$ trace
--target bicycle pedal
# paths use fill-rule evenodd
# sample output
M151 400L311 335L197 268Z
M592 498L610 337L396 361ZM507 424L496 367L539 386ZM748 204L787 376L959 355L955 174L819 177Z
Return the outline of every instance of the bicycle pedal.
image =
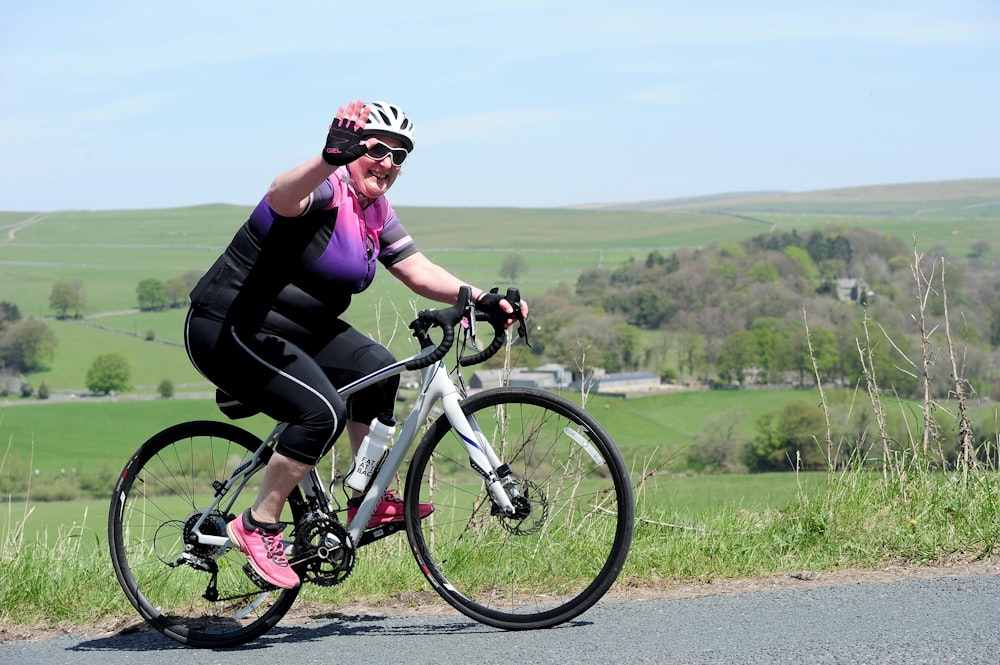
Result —
M250 580L252 582L263 591L269 591L278 590L278 587L267 582L248 562L243 565L243 571Z
M397 521L388 523L371 528L363 532L358 544L359 547L369 544L387 537L401 531L405 531L405 523Z

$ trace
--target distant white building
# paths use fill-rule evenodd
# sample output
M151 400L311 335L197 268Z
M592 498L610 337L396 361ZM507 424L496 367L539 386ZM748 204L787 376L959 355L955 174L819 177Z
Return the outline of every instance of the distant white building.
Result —
M597 394L618 395L625 395L660 390L662 386L659 375L653 372L606 373L602 370L597 370L588 377L589 390ZM576 381L574 385L578 388L581 382Z
M563 365L553 363L541 366L532 370L519 367L510 369L507 385L522 387L534 387L558 390L568 386L567 373ZM497 387L504 385L505 370L483 369L474 372L469 381L469 388L474 389L483 389Z
M678 388L675 386L667 386L661 383L659 375L653 372L606 373L603 369L597 368L586 375L586 390L591 393L621 396L627 396ZM582 381L578 374L567 371L564 365L556 364L547 364L534 369L518 368L511 369L506 385L518 387L533 387L552 390L561 390L565 389L580 390ZM470 389L477 390L502 386L504 370L482 369L473 373L468 383Z
M857 303L860 304L866 302L872 294L867 285L863 280L856 278L849 277L847 278L838 278L834 280L837 296L840 301Z

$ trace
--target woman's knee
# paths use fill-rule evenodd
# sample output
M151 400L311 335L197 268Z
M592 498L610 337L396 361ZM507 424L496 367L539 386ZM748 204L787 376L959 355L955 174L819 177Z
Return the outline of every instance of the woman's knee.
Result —
M299 417L291 421L279 439L277 451L300 462L314 464L326 454L344 430L348 416L346 405L339 397L332 399L323 399L317 404L301 413Z

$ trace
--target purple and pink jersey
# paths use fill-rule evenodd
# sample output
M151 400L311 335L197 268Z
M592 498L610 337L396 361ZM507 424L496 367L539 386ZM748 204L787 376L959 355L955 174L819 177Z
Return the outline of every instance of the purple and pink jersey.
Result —
M374 278L377 261L387 267L417 252L414 243L386 198L381 196L365 208L361 207L345 166L333 174L311 194L308 207L300 217L288 218L276 215L263 198L225 251L191 293L192 304L200 314L239 325L248 325L279 334L313 337L319 335L349 306L352 295L366 289Z

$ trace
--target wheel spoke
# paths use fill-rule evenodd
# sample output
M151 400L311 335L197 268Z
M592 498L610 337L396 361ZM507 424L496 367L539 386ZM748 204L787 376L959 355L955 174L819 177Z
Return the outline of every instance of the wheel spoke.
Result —
M234 646L256 638L276 623L292 604L299 590L262 591L243 570L247 558L231 547L200 544L193 540L192 531L201 517L201 533L213 536L226 536L225 523L233 515L216 511L203 515L215 495L213 483L225 482L239 465L246 461L260 445L260 439L232 424L203 421L182 424L159 433L143 445L130 462L115 488L109 519L109 540L116 573L127 597L150 625L170 637L189 646L210 647ZM226 510L243 510L256 495L256 485L252 483L227 496ZM302 512L301 497L297 490L289 499L290 522Z
M436 590L455 607L475 619L504 628L524 628L556 625L583 612L605 593L618 574L629 549L634 512L630 481L619 452L604 430L582 409L559 396L529 389L496 389L480 393L464 401L463 407L513 472L511 480L521 498L515 498L515 508L522 510L513 518L494 508L481 478L469 468L464 448L444 417L434 424L415 453L407 480L407 524L411 547ZM435 503L435 510L426 520L420 520L415 508L419 501Z

